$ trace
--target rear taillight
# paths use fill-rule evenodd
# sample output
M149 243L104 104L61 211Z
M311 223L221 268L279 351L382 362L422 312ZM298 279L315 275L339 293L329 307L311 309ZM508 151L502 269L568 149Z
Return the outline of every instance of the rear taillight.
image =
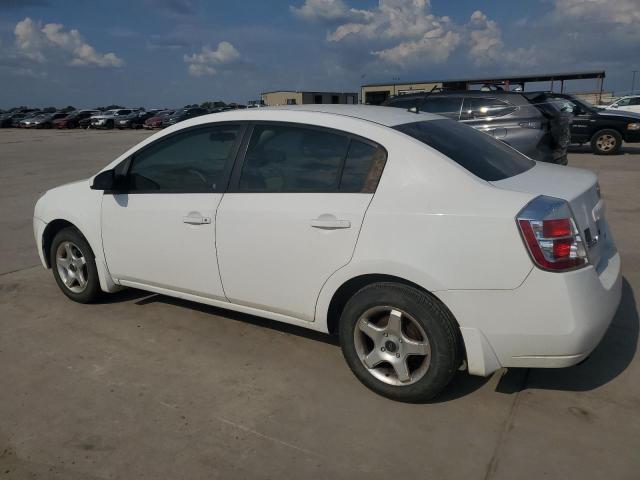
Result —
M588 264L588 256L568 203L564 200L545 196L539 196L530 202L517 216L517 223L526 246L535 264L542 269L554 271L562 271L578 268Z

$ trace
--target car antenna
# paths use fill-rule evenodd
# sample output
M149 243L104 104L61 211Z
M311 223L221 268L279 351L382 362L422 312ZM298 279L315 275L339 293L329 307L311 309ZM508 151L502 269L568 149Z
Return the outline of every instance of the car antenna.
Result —
M433 93L436 89L441 88L436 85L434 85L430 91L424 96L421 102L417 105L410 108L406 111L418 114L419 113L421 108L424 104L426 100L432 92Z

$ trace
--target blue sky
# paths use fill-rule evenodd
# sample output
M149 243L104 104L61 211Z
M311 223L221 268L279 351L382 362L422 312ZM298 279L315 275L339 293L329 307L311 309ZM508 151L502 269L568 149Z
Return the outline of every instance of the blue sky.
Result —
M0 0L0 108L23 104L90 107L115 103L131 106L176 106L208 100L245 101L258 98L261 91L280 89L305 89L358 91L360 84L394 79L411 80L606 69L605 89L626 93L631 87L631 70L640 69L640 0L531 0L527 1L431 0L271 0L267 1L135 0L88 1L74 0ZM574 84L574 90L595 89L595 82Z

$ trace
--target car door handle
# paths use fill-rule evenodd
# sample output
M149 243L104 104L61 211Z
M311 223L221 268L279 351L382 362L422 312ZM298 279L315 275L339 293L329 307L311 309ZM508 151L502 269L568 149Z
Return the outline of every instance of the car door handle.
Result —
M194 225L211 224L211 217L206 217L200 216L191 215L183 217L183 223Z
M348 220L344 220L324 218L318 218L316 219L312 219L310 223L313 228L325 229L326 230L341 229L350 228L352 223Z

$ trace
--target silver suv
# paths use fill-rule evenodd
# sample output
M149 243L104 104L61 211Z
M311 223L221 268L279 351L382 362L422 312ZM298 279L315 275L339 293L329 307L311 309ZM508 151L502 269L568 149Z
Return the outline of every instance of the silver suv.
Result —
M497 91L488 92L478 91L463 91L445 92L400 95L389 99L382 105L433 113L457 120L493 136L533 159L546 162L567 165L567 148L570 142L570 126L572 114L563 112L551 102L531 102L522 93Z

